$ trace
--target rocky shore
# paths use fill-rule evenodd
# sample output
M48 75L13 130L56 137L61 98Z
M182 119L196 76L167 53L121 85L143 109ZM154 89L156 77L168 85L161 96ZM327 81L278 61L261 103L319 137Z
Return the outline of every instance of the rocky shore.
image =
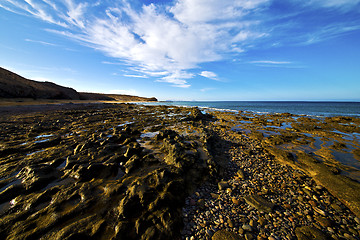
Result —
M201 111L196 108L153 106L144 106L132 104L74 104L68 107L52 107L44 111L37 108L24 112L7 112L0 117L0 239L238 239L359 239L360 233L359 205L360 200L359 167L359 130L360 120L356 118L335 118L317 119L288 114L276 115L256 115L245 112Z

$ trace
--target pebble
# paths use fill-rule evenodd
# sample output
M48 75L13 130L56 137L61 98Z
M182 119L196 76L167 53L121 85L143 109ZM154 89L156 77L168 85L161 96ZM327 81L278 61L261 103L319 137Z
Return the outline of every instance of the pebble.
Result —
M236 199L238 198L233 197L232 199L231 197L232 202L236 205L239 205L240 204L240 200Z
M296 239L295 228L303 226L316 226L330 236L337 236L333 239L347 238L352 240L354 235L359 237L360 225L360 219L356 217L324 188L318 185L303 173L272 161L266 154L261 152L261 147L256 142L245 138L241 147L230 148L229 153L233 160L229 164L224 175L225 179L219 182L206 182L196 190L194 194L187 198L183 212L184 230L181 239L201 239L210 240L216 232L222 230L235 233L246 239L267 239L271 240L286 239ZM260 200L266 200L265 203L275 205L271 212L264 212L245 202L243 197L257 195ZM245 153L245 149L251 149L251 156ZM232 138L224 134L224 139Z
M218 186L219 190L225 190L230 187L228 183L229 182L223 181L222 181L218 183Z
M250 225L246 224L245 224L241 226L243 227L242 228L243 230L251 232L252 231L252 227Z

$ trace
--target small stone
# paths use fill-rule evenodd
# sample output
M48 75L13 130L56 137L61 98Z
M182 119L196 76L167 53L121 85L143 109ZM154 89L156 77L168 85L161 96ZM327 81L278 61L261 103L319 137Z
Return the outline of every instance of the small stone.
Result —
M248 233L245 234L245 239L248 240L253 240L254 238L252 234Z
M258 223L261 225L259 226L263 226L266 222L266 219L262 217L260 217L258 221Z
M360 224L360 218L356 217L353 219L357 222L356 223Z
M218 231L212 236L212 240L240 240L240 236L236 235L235 233L224 230L220 230Z
M211 237L212 235L213 237L213 232L210 230L208 229L205 231L207 235Z
M252 231L252 227L250 225L246 224L245 224L241 226L243 227L242 228L243 230L251 232Z
M240 203L240 202L237 198L233 197L232 199L231 197L232 202L236 205L239 205Z
M356 240L356 238L355 238L349 234L348 233L344 233L344 237L348 240Z
M311 200L309 202L312 207L317 207L317 205L315 201Z
M354 229L350 228L349 229L348 228L349 232L356 236L357 234L358 236L358 232Z
M299 240L316 239L321 240L325 240L329 239L329 236L318 229L314 227L308 226L302 226L304 227L299 227L295 229L295 233L298 239Z
M313 207L314 210L318 213L324 216L326 216L326 213L322 210L316 207Z
M245 175L243 171L240 169L239 169L236 174L237 174L237 176L241 179L245 179Z
M256 228L256 224L252 218L249 223L250 226L254 228L255 226Z
M219 194L211 193L210 192L211 197L215 199L218 199L220 195Z
M336 211L338 212L342 212L342 208L338 205L334 203L333 202L330 206Z
M204 209L205 207L205 200L204 199L200 199L197 201L197 205L198 205L200 209Z
M289 209L290 210L291 209L291 205L289 204L285 204L283 205L285 209Z
M252 195L249 196L245 197L244 196L245 201L251 206L256 208L259 211L267 212L271 212L274 206L274 204L266 200L260 196L256 194Z
M315 217L316 222L318 222L321 226L325 227L329 227L333 225L332 221L331 221L328 219L324 217L318 216Z
M234 226L234 225L231 219L229 217L227 221L227 222L230 228L233 228Z
M219 190L225 190L230 187L229 186L228 182L224 181L222 181L218 183L218 186Z

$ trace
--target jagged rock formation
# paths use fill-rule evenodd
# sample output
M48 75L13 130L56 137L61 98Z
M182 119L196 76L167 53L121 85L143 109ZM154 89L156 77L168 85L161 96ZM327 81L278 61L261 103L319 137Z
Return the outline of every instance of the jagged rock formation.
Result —
M77 109L52 112L51 114L35 114L14 116L6 118L0 115L0 127L5 130L0 135L0 239L163 239L179 239L182 226L182 216L181 209L186 197L198 185L207 179L215 179L222 175L226 159L216 155L222 145L213 133L197 126L198 122L191 120L186 120L190 110L178 108L172 110L164 107L145 107L132 104L95 104ZM178 121L183 121L181 125L177 125ZM165 119L162 114L169 116Z

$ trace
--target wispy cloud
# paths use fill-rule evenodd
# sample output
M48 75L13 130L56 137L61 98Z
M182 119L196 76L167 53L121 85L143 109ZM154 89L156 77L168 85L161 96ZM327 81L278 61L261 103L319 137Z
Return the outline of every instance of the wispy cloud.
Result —
M305 38L302 44L307 45L308 45L320 42L325 40L330 39L349 32L355 31L360 29L360 27L359 23L358 23L352 22L354 23L350 23L342 24L344 23L336 24L331 24L324 27L323 27L317 31L315 31L311 33L309 33L304 36Z
M213 90L215 90L215 88L204 88L200 89L201 92L205 92Z
M204 77L207 78L214 80L219 80L217 74L213 72L209 71L202 71L199 75Z
M264 67L281 68L305 68L307 67L303 65L296 62L286 61L267 60L266 60L258 60L254 61L251 61L247 63L253 64L260 67Z
M190 87L188 80L196 76L188 71L197 68L203 63L226 59L228 53L238 54L244 51L244 45L248 44L248 41L263 37L264 33L251 30L252 26L258 23L244 19L256 11L270 0L260 0L252 1L234 0L215 1L191 0L177 1L170 6L157 5L153 4L143 5L141 9L135 9L129 1L123 0L114 2L110 5L94 4L87 2L78 3L73 0L65 0L62 4L58 2L54 3L47 0L39 1L28 0L24 1L16 0L6 0L7 8L20 10L25 14L33 16L63 28L62 30L55 28L50 30L94 48L129 65L136 66L139 73L151 76L159 76L158 82L166 82L176 87ZM102 9L101 13L98 9Z
M198 75L215 80L219 78L215 72L202 71L201 67L204 63L225 60L232 60L245 52L258 46L264 47L276 47L288 44L312 44L350 31L359 30L360 22L357 17L353 22L347 21L339 21L335 18L322 18L312 15L317 21L302 22L302 15L312 13L319 9L328 12L329 8L342 14L355 10L360 5L360 0L312 0L308 1L294 0L283 1L290 10L287 14L271 13L273 0L176 0L167 4L158 4L154 3L140 6L129 0L109 1L95 1L85 0L81 1L69 0L58 1L42 0L3 0L0 7L6 10L40 19L51 24L49 31L74 40L81 44L95 49L117 60L120 64L129 68L134 74L127 75L155 77L157 82L164 82L176 87L188 88L191 84L191 79ZM292 66L291 62L273 61L252 61L251 64L260 64L268 66ZM31 41L47 45L45 41ZM197 70L201 74L194 74Z
M139 75L127 74L122 75L125 77L138 78L150 78L146 75Z
M260 64L269 64L278 65L291 64L291 62L287 61L280 61L264 60L259 60L257 61L252 61L249 63Z
M308 4L321 6L322 7L330 8L335 7L341 8L344 10L348 10L357 5L360 3L360 0L310 0Z
M43 41L29 39L25 39L25 41L29 42L36 43L48 46L57 46L59 45L55 44Z

